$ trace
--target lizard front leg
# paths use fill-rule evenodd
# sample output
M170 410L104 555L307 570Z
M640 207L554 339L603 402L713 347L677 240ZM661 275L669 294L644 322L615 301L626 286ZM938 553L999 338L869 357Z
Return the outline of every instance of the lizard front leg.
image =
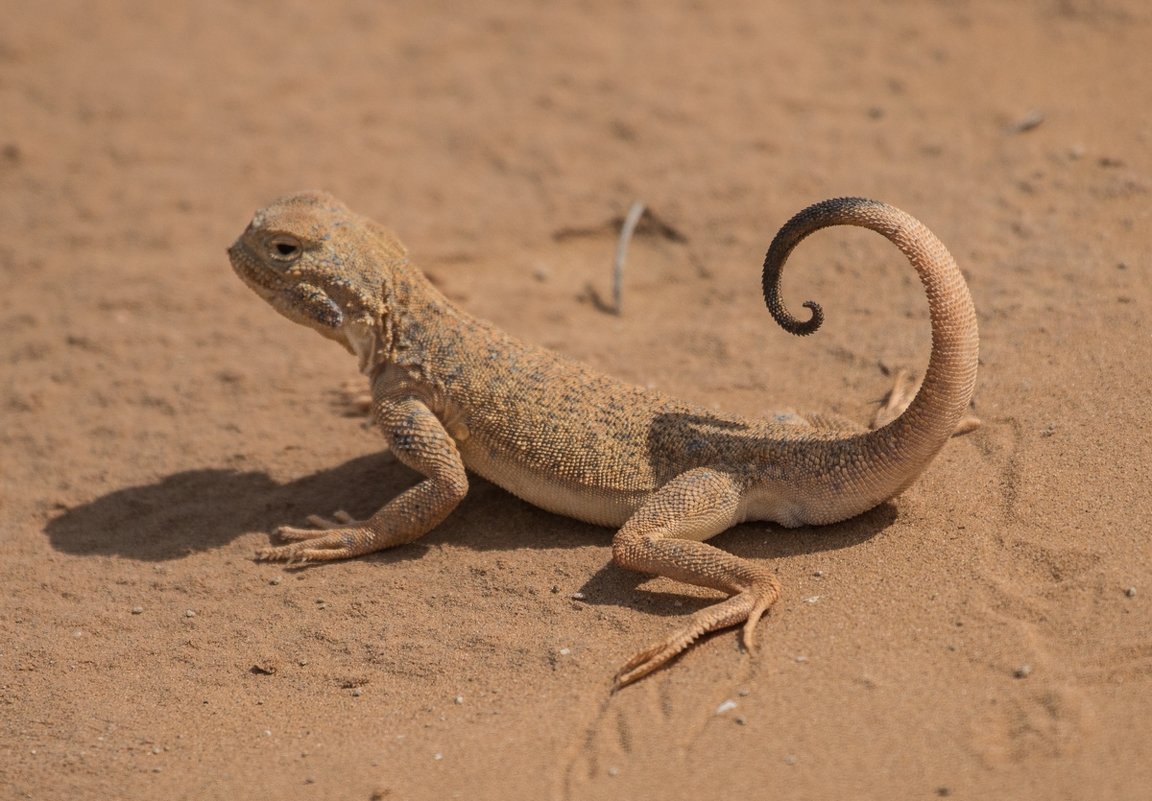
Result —
M337 513L335 522L315 517L308 518L321 530L282 527L276 532L280 537L299 541L285 545L263 548L256 553L258 559L300 562L332 560L359 556L416 540L444 520L464 498L468 488L465 468L454 441L436 416L420 399L410 397L396 402L390 402L377 409L377 419L396 459L428 477L396 497L368 519L361 521L352 520L346 513Z
M614 561L624 567L726 592L732 597L694 613L681 630L633 656L616 677L617 687L631 683L668 663L705 633L744 623L743 640L747 649L753 645L753 630L760 617L779 597L780 585L768 568L733 555L703 542L738 522L741 491L735 479L720 471L699 467L679 475L652 494L616 534L613 543Z

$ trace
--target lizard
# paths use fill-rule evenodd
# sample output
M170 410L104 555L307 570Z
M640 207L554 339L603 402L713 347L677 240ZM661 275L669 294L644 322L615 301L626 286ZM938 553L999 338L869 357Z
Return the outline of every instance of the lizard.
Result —
M782 586L767 565L726 552L705 541L744 521L768 521L787 527L833 523L856 516L901 493L916 479L963 422L973 394L978 360L977 316L965 279L943 243L917 219L890 205L862 198L836 198L811 205L783 225L768 249L762 273L762 290L772 318L791 334L811 335L825 319L819 303L807 301L808 319L795 318L780 298L782 266L801 239L830 225L854 225L877 231L898 247L916 270L928 299L932 340L929 364L919 387L893 393L873 429L830 415L748 418L718 413L606 376L575 360L523 342L464 311L442 294L410 260L407 250L392 232L324 192L308 191L281 198L258 212L227 253L238 277L282 315L338 343L357 358L360 372L370 380L372 418L397 459L424 477L364 521L342 512L307 518L311 527L279 527L280 544L258 549L257 559L308 562L351 558L412 542L439 525L465 497L473 472L540 508L614 529L611 557L621 567L718 590L729 597L692 613L681 628L632 656L615 677L615 688L634 682L669 663L706 633L742 624L742 644L751 651L757 622L779 597Z

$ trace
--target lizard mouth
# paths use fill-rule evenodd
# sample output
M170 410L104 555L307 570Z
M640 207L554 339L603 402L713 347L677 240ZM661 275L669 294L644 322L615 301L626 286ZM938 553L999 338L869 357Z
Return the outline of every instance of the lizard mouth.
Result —
M253 255L245 242L241 238L227 250L234 271L249 287L284 316L295 322L317 329L339 330L345 319L339 307L321 288L303 281L292 280L270 268Z

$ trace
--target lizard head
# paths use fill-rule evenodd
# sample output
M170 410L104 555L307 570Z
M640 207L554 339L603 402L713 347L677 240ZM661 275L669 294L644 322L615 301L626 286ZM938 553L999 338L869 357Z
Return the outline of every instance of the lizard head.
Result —
M386 314L386 286L393 270L407 262L405 249L394 237L373 222L354 213L331 195L316 190L283 197L255 214L253 220L227 252L235 272L255 292L286 317L342 344L364 361L371 358Z

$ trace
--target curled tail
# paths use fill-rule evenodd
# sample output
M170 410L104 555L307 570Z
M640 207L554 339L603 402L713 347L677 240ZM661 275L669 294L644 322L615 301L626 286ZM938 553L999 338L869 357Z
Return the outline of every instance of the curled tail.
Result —
M825 319L820 305L810 300L802 304L812 312L808 320L799 320L788 311L779 296L783 265L796 245L814 231L834 225L853 225L878 232L898 247L917 272L928 299L932 332L931 354L924 381L908 409L881 429L826 445L830 452L825 463L854 465L846 477L843 467L829 474L819 468L804 480L815 482L814 491L834 489L840 501L819 504L808 523L830 522L855 515L899 493L912 482L951 436L965 414L973 394L978 361L978 334L975 310L965 280L948 250L928 228L904 211L877 201L861 198L839 198L819 202L798 213L780 229L769 248L764 262L763 287L766 304L777 323L792 334L807 335L816 331Z

